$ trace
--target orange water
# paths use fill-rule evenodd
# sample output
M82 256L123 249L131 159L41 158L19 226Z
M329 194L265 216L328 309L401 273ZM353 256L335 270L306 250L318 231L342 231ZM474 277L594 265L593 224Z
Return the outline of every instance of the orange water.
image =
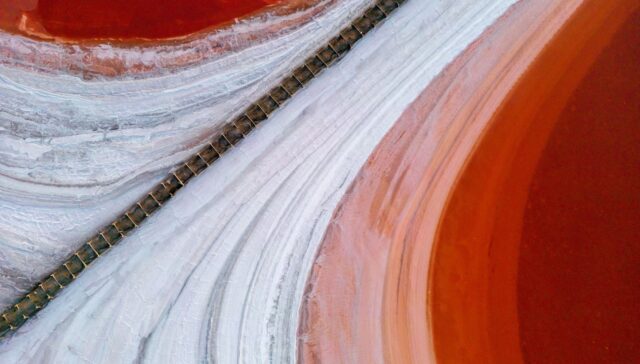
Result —
M440 223L430 274L432 327L437 360L442 363L640 363L640 147L640 25L639 0L626 0L610 2L592 0L585 3L540 55L505 101L456 183Z

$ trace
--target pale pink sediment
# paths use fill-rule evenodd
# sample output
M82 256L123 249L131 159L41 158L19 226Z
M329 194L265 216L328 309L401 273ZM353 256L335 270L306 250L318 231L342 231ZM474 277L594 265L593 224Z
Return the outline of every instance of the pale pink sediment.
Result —
M434 361L434 357L427 304L430 258L436 232L447 197L468 157L519 78L557 31L577 9L581 1L554 1L531 0L518 3L477 41L455 60L419 97L404 113L370 158L335 213L309 279L299 330L299 359L303 362L422 363Z

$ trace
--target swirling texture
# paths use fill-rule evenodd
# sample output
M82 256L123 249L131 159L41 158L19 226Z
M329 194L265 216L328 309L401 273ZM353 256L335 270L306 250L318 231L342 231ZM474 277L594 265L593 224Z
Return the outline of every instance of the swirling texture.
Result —
M448 237L437 230L459 176L520 80L551 40L581 7L596 0L410 0L382 25L367 35L342 61L325 72L216 163L187 185L166 205L92 265L41 312L0 343L1 363L168 363L235 362L410 363L472 361L487 342L441 349L433 334L451 335L461 342L471 335L451 306L427 305L434 283L428 281L434 242ZM55 267L86 239L124 210L236 114L259 97L373 2L369 0L325 0L288 12L268 12L242 20L230 26L168 42L139 45L56 43L0 32L0 304L7 306ZM460 293L456 268L444 277L452 282L446 289ZM434 322L434 312L451 320L440 332ZM471 256L463 243L454 244L452 255ZM454 353L442 360L435 351Z
M510 2L415 2L410 2L381 28L369 36L341 63L321 77L265 125L203 175L183 189L173 201L84 274L47 307L47 313L36 317L0 346L0 361L124 362L137 361L198 362L204 360L223 362L283 362L295 360L299 305L305 289L306 278L332 211L373 148L426 84L508 6ZM109 216L121 206L123 191L131 189L132 181L140 181L141 187L153 182L157 172L184 156L206 131L216 128L213 121L197 129L195 117L183 118L194 124L156 127L165 130L156 140L155 127L138 131L149 140L128 135L134 131L125 128L107 132L107 145L113 143L116 135L122 137L116 151L110 151L110 160L125 168L114 170L108 168L106 156L93 157L86 173L107 183L105 187L93 182L85 189L55 181L41 193L55 205L65 201L69 210L86 201L86 213L103 204L103 216ZM245 64L232 63L228 75L251 75L253 82L239 93L235 76L216 87L229 92L223 103L229 109L267 84L264 67L247 68ZM95 214L78 223L58 205L50 208L76 225L64 237L55 228L45 232L59 240L45 255L47 264L57 260L53 254L64 250L62 240L69 246L95 225ZM327 34L343 25L331 15L347 20L351 9L360 9L359 2L349 2L332 9L308 26L325 26ZM313 36L315 46L320 33L297 32L295 38L273 39L294 54L303 56L302 43ZM272 79L289 64L270 59L273 69L268 69ZM135 88L146 86L146 80L115 81ZM121 110L137 113L148 106L138 102ZM105 81L82 81L72 78L70 83L92 86ZM61 162L76 172L79 163L72 158ZM197 79L197 91L215 82ZM159 87L150 102L169 92ZM209 107L193 114L216 115ZM42 203L30 187L28 199ZM208 64L184 72L202 73ZM263 43L242 52L264 50ZM171 116L179 119L180 111L171 109ZM110 196L119 196L120 201L105 202ZM94 106L87 106L87 114L95 113ZM59 190L72 191L67 199ZM189 87L176 87L189 95ZM32 259L33 254L22 254L23 259ZM206 72L221 81L219 74ZM240 60L234 53L227 59ZM12 73L14 78L27 71ZM164 154L164 163L156 162ZM56 178L70 178L59 173Z
M0 272L5 277L0 284L0 303L6 306L40 277L52 269L85 239L111 220L166 174L169 168L193 153L211 134L249 103L258 98L284 75L368 5L369 1L353 1L343 4L324 2L297 15L286 15L277 34L264 33L265 37L259 41L243 39L243 33L268 26L274 27L278 18L259 18L190 42L173 46L117 49L110 45L96 46L85 52L124 52L141 61L162 62L171 55L183 54L183 50L198 52L193 42L224 42L235 46L174 70L158 64L154 71L137 78L137 68L129 64L124 75L86 79L68 73L62 64L51 70L23 66L30 59L19 53L3 55L0 65L0 227L3 263ZM50 48L63 53L76 46L41 43L15 35L1 34L0 40L12 43L12 51L29 45L40 53ZM92 60L89 56L85 69L91 68Z

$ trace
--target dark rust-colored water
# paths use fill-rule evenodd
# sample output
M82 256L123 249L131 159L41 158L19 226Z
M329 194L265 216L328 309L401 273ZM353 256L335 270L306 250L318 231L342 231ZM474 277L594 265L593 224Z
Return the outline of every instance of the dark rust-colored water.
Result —
M451 193L440 223L431 269L430 290L431 319L436 357L443 363L640 363L640 244L640 14L640 0L605 2L592 0L585 2L535 60L506 99L468 161Z
M527 363L640 363L640 13L636 13L616 35L575 91L554 127L534 174L525 212L518 268L518 313L523 354Z
M10 31L43 37L54 37L72 40L93 39L162 39L183 36L214 26L226 23L260 10L279 1L274 0L101 0L0 0L0 28Z

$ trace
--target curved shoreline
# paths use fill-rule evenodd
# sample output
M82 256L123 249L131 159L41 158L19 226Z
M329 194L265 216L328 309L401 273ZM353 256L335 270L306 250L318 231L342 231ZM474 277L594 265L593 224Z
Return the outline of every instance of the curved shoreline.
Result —
M250 14L236 21L206 28L200 31L176 38L139 41L134 40L120 41L113 39L100 39L77 41L69 41L62 38L42 39L33 38L22 34L0 30L0 65L19 68L33 72L54 74L61 73L81 77L87 80L96 79L141 78L165 74L212 61L226 53L239 51L263 42L267 39L293 32L312 19L337 6L339 2L335 0L311 0L304 6L294 8L269 8Z
M378 147L335 213L310 277L301 316L299 355L302 362L338 362L342 361L424 363L424 357L435 363L435 354L431 344L432 315L427 316L427 293L434 289L426 283L434 263L430 257L442 213L446 205L447 198L469 156L513 88L542 50L580 5L580 1L556 2L552 8L544 1L524 1L517 4L451 65L405 112Z
M266 357L277 363L295 361L297 317L307 273L334 208L373 149L411 101L450 62L513 2L509 1L448 0L440 2L408 1L385 25L365 38L341 63L309 85L264 127L259 128L238 147L181 190L170 202L79 277L47 307L47 313L29 321L21 330L0 344L1 362L31 361L72 363L87 360L96 363L131 362L139 361L197 363L204 361L235 362L261 362ZM77 235L92 227L91 223L80 226L71 225ZM125 205L111 201L101 206L107 209ZM58 260L48 252L42 266ZM61 218L74 217L59 208L54 209ZM65 241L55 242L55 251L61 251ZM85 238L66 237L71 244ZM16 254L16 261L33 257ZM45 244L34 244L39 253ZM65 232L51 236L61 239Z

